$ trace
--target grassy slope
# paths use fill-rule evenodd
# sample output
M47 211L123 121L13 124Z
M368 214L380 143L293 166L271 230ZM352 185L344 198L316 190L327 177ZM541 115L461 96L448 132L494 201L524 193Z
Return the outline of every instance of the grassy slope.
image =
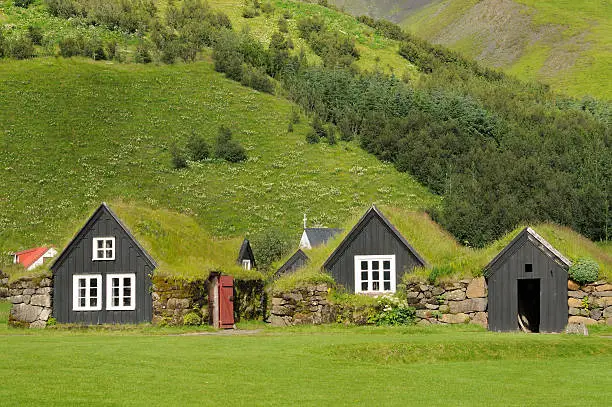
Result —
M612 13L612 4L606 1L571 1L567 0L548 2L529 0L489 0L482 2L471 0L442 0L427 6L409 17L402 23L404 27L429 40L442 43L494 66L500 65L509 72L523 79L532 80L536 79L551 84L555 89L573 96L590 95L608 100L612 98L612 87L607 85L612 63L612 23L609 17Z
M333 226L371 202L390 203L410 208L421 208L435 203L437 199L405 174L400 174L390 165L379 162L352 143L308 145L304 140L307 124L305 117L292 134L286 131L292 105L280 98L262 94L225 79L206 62L187 65L165 66L122 65L92 62L88 60L37 59L23 62L0 61L0 105L2 177L0 181L0 248L3 252L46 243L63 246L100 201L117 199L154 208L171 209L191 216L212 236L239 236L271 226L289 227L298 233L303 212L307 213L312 222ZM214 161L195 165L185 171L171 170L168 147L173 140L184 140L193 130L213 142L220 124L230 125L236 137L248 150L249 160L241 165Z
M0 337L0 375L3 379L0 396L3 405L113 405L134 406L155 404L162 405L302 405L371 405L374 398L377 404L386 406L423 405L497 405L501 399L507 406L552 405L605 405L609 399L611 385L612 341L596 334L586 337L559 335L498 334L484 332L479 328L461 326L446 328L370 328L310 327L283 330L269 329L254 335L154 336L130 331L102 334L86 331L66 331L28 332L24 338L22 330L11 330ZM36 392L23 391L35 380ZM42 360L45 364L44 372L39 368ZM577 374L576 365L581 371L589 374Z

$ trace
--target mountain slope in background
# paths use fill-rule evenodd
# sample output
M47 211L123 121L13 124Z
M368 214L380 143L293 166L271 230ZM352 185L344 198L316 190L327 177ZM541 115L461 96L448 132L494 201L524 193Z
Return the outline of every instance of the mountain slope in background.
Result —
M399 1L378 4L374 2L339 0L334 3L355 14L361 14L365 11L372 16L382 17L397 21L407 30L432 42L447 46L492 67L497 67L526 80L538 80L548 84L560 92L579 97L587 95L608 100L612 98L612 87L608 85L612 60L612 3L601 0L590 0L544 2L532 0L479 0ZM418 11L413 8L417 3L423 5Z

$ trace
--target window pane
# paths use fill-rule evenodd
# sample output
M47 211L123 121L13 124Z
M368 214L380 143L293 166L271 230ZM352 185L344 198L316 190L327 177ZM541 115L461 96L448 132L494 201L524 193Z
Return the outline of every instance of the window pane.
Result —
M97 250L97 258L104 258L104 250Z
M104 247L104 241L102 240L97 240L97 248L101 248L100 249Z
M390 279L390 271L384 271L384 279L385 281L389 281Z
M119 306L119 299L118 297L114 297L113 300L113 306L117 306L115 307Z
M80 305L80 307L85 307L86 305L86 300L85 298L81 298L79 299Z
M383 269L385 270L389 270L390 268L390 261L386 260L388 261L383 261Z
M106 246L106 248L112 248L112 241L110 238L109 240L105 240Z
M90 306L93 307L97 306L97 298L90 298Z
M361 270L367 270L368 268L368 262L366 261L361 261Z
M379 261L372 261L372 269L374 270L378 270L379 268Z
M119 287L113 287L112 295L115 297L118 297L119 295Z
M128 297L131 296L131 288L129 287L124 287L123 291L123 295Z
M361 286L361 290L363 291L367 291L368 289L368 283L366 282L362 282Z
M120 279L118 278L112 278L112 286L114 287L118 287L119 285Z
M112 250L106 250L106 257L104 258L111 258L113 257L113 253Z
M375 291L381 290L380 289L380 287L379 282L375 281L374 283L373 281L373 286L372 290Z
M385 291L389 291L391 290L391 286L390 282L386 281L385 283L384 281L384 289Z
M83 278L82 278L78 280L79 284L78 283L79 287L85 287L86 285L86 280Z
M90 288L90 296L93 297L97 297L97 288Z
M80 288L79 291L79 297L85 297L86 295L86 289L84 288Z
M126 287L130 287L131 285L131 278L127 277L125 278L124 279L124 286Z
M92 278L91 280L90 278L90 287L95 288L93 287L97 287L97 280L96 278Z
M363 281L367 281L368 279L368 273L366 270L365 272L361 272L361 280Z
M123 301L123 306L130 306L131 304L131 298L127 297L129 298L124 298Z
M372 274L372 280L377 281L379 280L379 272L377 271L373 271Z

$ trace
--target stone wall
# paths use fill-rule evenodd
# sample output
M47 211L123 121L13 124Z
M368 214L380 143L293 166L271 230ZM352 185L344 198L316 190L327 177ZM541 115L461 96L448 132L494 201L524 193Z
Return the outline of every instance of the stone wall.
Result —
M328 286L324 284L320 285L296 289L289 292L279 293L274 293L272 300L272 305L270 321L275 326L284 326L306 324L318 324L336 322L336 311L334 306L327 301L328 290Z
M417 324L421 325L442 324L475 323L486 328L488 324L487 303L487 287L484 276L472 279L466 279L455 282L444 282L437 285L433 285L417 282L408 284L406 288L407 302L416 309Z
M208 320L208 314L207 310L208 300L207 281L203 279L189 280L167 278L156 276L153 279L152 295L153 303L153 316L152 323L159 325L182 325L184 316L190 312L194 312L201 316L203 321Z
M1 271L0 272L0 300L5 299L10 296L9 295L9 290L8 286L9 276Z
M25 277L8 284L9 294L8 300L13 304L9 317L9 325L18 326L34 328L44 328L52 312L52 295L53 291L51 279L46 277Z
M612 325L612 284L609 284L604 281L600 281L582 286L575 282L570 280L568 283L568 293L569 323L581 323L587 325L598 324L605 324Z

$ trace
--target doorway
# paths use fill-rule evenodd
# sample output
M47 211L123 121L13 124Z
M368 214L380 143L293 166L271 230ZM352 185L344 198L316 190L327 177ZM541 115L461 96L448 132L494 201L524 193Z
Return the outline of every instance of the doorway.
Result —
M518 316L517 314L519 328L526 332L539 332L540 322L540 279L521 279L517 281L518 305Z

